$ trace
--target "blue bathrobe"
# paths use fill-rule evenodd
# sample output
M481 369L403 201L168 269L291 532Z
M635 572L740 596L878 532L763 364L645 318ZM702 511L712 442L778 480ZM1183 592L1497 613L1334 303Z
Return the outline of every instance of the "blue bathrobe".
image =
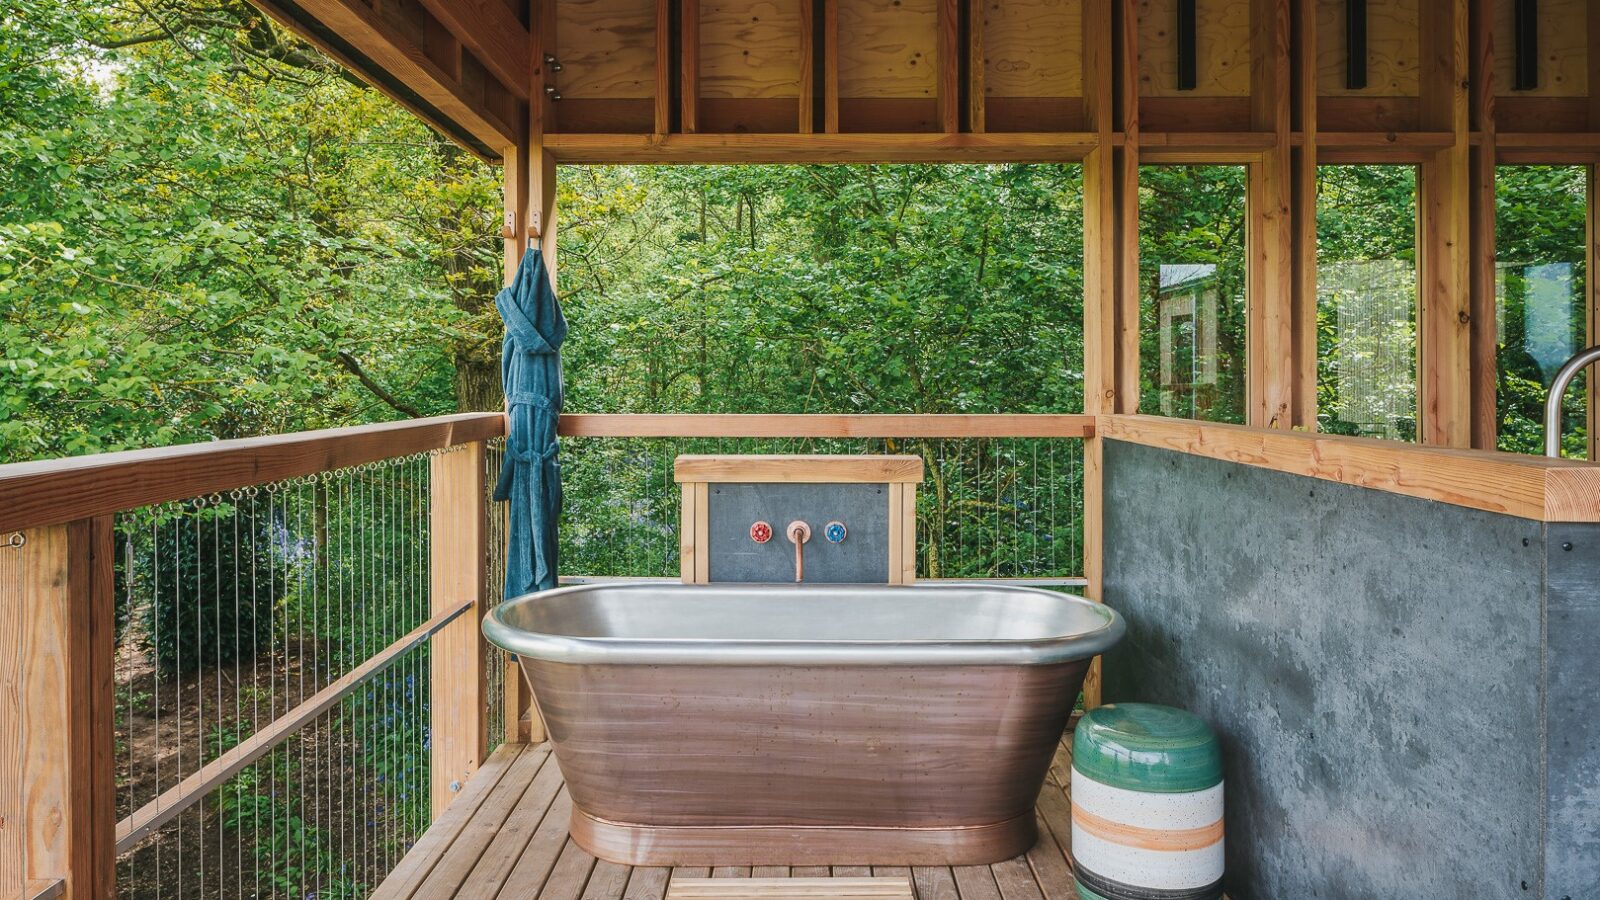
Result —
M506 598L557 586L558 526L562 502L557 432L563 397L559 349L568 331L539 249L534 247L524 254L513 283L498 294L495 302L505 325L502 364L503 387L508 406L508 432L504 462L493 496L496 501L510 501L505 590Z

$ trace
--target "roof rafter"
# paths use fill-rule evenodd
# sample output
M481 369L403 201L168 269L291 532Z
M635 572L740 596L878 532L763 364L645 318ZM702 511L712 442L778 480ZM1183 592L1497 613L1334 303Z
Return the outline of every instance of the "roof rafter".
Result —
M257 7L340 62L373 86L473 153L496 162L504 148L517 144L518 96L506 85L457 39L442 20L419 27L403 27L360 0L250 0ZM528 33L510 17L524 36ZM527 41L521 41L526 59ZM504 39L516 43L515 34Z

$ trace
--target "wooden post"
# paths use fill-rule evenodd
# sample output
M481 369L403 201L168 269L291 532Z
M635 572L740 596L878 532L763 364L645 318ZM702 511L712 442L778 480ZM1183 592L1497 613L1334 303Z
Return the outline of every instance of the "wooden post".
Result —
M1291 256L1293 304L1292 337L1298 377L1292 396L1291 426L1316 431L1318 426L1317 380L1318 345L1317 324L1317 237L1316 228L1318 71L1316 61L1317 34L1314 4L1305 1L1291 6L1291 99L1290 108L1291 140L1294 132L1301 134L1300 146L1290 149L1290 198L1292 251Z
M436 615L468 600L474 603L472 612L457 619L433 636L430 651L431 697L431 790L433 818L440 816L485 758L487 747L485 645L480 627L487 587L487 515L484 442L473 442L433 456L430 462L430 508L431 612Z
M115 892L115 793L113 768L114 532L110 515L2 536L0 550L0 896L18 896L26 883L62 880L67 898L111 898Z
M1133 0L1116 0L1109 4L1084 4L1084 96L1088 121L1100 140L1083 160L1084 210L1084 412L1094 416L1135 411L1138 403L1138 161L1137 32ZM1097 436L1084 442L1084 568L1087 598L1099 600L1103 594L1102 527L1103 519L1102 442ZM1101 669L1098 657L1091 665L1083 686L1087 708L1099 706ZM1120 129L1123 145L1116 148L1114 134Z
M1495 450L1498 428L1497 392L1498 388L1496 266L1496 130L1494 110L1495 85L1491 28L1493 4L1487 0L1472 0L1470 41L1471 73L1469 93L1471 127L1478 137L1468 153L1470 195L1466 210L1470 216L1470 285L1471 446L1476 449Z
M1309 366L1296 352L1295 233L1291 212L1292 180L1290 120L1292 88L1290 64L1290 12L1286 0L1255 0L1251 5L1251 115L1253 129L1273 133L1276 143L1248 165L1247 214L1247 391L1246 418L1249 425L1287 429L1303 423L1296 419L1298 387L1307 377L1315 378L1314 357Z
M1442 0L1422 6L1421 105L1423 128L1452 133L1452 146L1435 151L1422 165L1419 189L1419 236L1418 387L1419 439L1424 444L1467 448L1472 441L1470 206L1471 180L1468 111L1468 0Z

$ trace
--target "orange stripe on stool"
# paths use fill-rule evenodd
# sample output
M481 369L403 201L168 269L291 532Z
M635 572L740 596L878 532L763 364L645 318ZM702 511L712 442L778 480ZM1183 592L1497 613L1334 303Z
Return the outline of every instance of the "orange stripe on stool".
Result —
M1095 815L1074 805L1070 811L1073 823L1096 837L1119 845L1148 850L1167 851L1188 851L1210 847L1223 839L1224 829L1222 820L1200 827L1185 829L1151 829L1111 821Z

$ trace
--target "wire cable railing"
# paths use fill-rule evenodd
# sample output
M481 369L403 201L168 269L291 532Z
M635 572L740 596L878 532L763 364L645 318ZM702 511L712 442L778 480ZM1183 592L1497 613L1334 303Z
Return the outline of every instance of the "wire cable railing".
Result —
M447 622L429 615L429 454L423 453L124 512L118 516L117 767L119 894L125 897L357 896L376 883L429 822L427 636Z
M1022 579L1076 585L1083 579L1083 441L1070 438L931 437L927 438L693 438L570 437L563 440L562 459L565 504L561 536L562 570L585 577L675 577L679 570L677 528L680 493L673 476L673 461L681 454L909 454L923 457L926 477L918 493L918 577L925 579Z

